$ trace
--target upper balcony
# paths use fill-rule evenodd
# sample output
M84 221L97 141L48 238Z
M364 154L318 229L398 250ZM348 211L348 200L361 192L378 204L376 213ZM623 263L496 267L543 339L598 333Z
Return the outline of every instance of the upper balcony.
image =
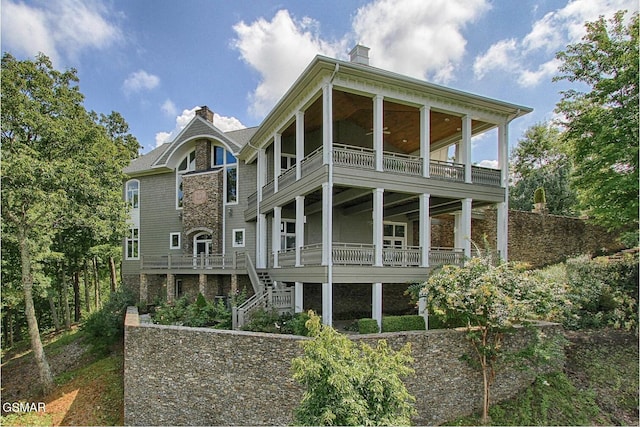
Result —
M425 177L423 171L423 159L417 156L396 153L384 151L382 155L382 168L381 175L376 176L384 186L384 180L390 180L389 174L402 178L404 177L416 179L423 185L427 185L429 180L447 182L476 185L501 189L501 174L500 170L471 165L471 182L467 183L465 177L465 164L433 160L429 161L429 176ZM266 202L270 198L274 196L277 184L278 192L286 192L289 187L298 181L304 182L309 177L313 175L324 181L326 177L322 176L318 177L318 173L322 174L323 163L322 146L304 158L300 164L301 170L300 179L296 179L297 175L296 164L262 187L262 200ZM331 154L334 168L344 169L344 174L356 176L364 171L376 173L376 158L374 149L334 143ZM248 207L245 213L245 220L253 219L257 214L257 192L248 196Z

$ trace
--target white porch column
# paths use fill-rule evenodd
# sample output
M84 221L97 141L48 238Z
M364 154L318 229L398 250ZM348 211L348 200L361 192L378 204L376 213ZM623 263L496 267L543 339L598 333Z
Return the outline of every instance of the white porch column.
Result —
M332 90L333 88L332 83L328 82L323 87L323 130L323 164L329 164L332 160L331 152L332 148L333 136L332 99Z
M322 320L323 324L327 325L332 326L332 315L333 309L332 290L333 284L330 282L322 284Z
M424 193L419 195L419 204L420 208L419 213L419 245L421 249L421 267L429 267L429 255L431 243L431 223L429 207L430 195L429 193Z
M382 331L382 283L372 283L372 318L377 320L378 326L379 331Z
M267 222L265 214L258 214L256 226L257 228L256 264L256 268L267 268Z
M422 176L428 178L430 175L430 105L425 105L420 108L420 156L423 163Z
M374 266L383 266L383 255L382 251L383 247L383 218L384 214L383 209L383 205L384 189L380 188L373 189L373 233L372 240L374 247Z
M273 263L273 267L275 268L279 267L279 252L281 249L281 212L282 208L279 206L274 207L272 223L272 241Z
M301 179L301 162L304 157L304 115L304 111L298 111L296 114L296 180Z
M296 239L295 266L302 266L301 258L301 254L302 246L304 246L304 224L305 220L304 209L304 204L305 196L296 196L296 221L295 223Z
M275 133L274 136L273 150L274 154L273 162L274 178L274 194L278 191L278 178L281 172L281 133Z
M501 171L501 186L508 189L509 171L508 134L508 125L503 124L498 126L498 165Z
M376 95L373 100L373 145L376 168L377 171L383 171L383 116L384 97L380 95Z
M472 199L467 198L462 200L462 211L460 219L461 235L461 241L465 256L470 258L471 254L471 221L472 203Z
M257 162L257 196L258 201L262 201L262 188L266 183L267 176L266 157L266 152L263 148L258 151Z
M498 203L497 206L497 248L496 248L499 252L499 256L503 261L508 261L508 203L504 202L505 203Z
M332 251L333 229L332 222L333 218L332 199L332 187L329 182L322 183L322 265L327 266L332 264Z
M462 136L461 149L462 147L461 159L465 166L465 182L470 183L472 182L471 165L471 133L472 129L471 124L471 118L468 114L462 117Z
M295 282L295 286L294 290L295 296L294 309L295 313L299 313L303 311L303 283L301 282Z

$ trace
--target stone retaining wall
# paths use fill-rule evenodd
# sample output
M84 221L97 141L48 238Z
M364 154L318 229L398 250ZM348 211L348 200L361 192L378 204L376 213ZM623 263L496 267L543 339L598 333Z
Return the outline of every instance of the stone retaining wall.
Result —
M305 337L233 331L140 324L137 309L130 307L125 322L124 389L125 425L287 425L293 422L292 414L303 393L303 388L292 380L290 360L302 354L300 343ZM470 349L461 331L438 330L353 336L355 340L375 345L379 339L386 339L392 348L397 349L411 341L415 374L404 380L410 393L416 396L418 415L413 421L419 425L437 424L480 409L482 400L482 376L458 358ZM505 399L532 382L536 372L511 369L498 373L493 389L492 401ZM523 330L505 340L505 346L523 346L529 333ZM552 324L540 325L548 338L561 333L560 326Z

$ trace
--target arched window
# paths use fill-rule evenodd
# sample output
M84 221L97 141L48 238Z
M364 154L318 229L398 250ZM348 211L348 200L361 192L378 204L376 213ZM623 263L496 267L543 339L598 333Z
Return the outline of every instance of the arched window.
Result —
M139 208L139 187L140 185L138 180L131 180L126 183L126 201L130 208L134 209Z
M224 177L225 199L225 203L230 204L237 203L238 197L238 188L237 159L232 153L221 146L216 145L212 151L212 164L214 168L224 168Z
M184 174L195 170L195 150L193 150L187 154L179 165L176 171L176 208L182 208L183 204L183 176Z

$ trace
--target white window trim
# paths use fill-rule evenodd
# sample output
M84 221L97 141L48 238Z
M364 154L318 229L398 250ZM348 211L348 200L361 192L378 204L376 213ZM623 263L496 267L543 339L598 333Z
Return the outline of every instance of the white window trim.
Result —
M240 228L238 229L233 229L232 232L232 243L233 247L245 247L245 236L246 236L244 228ZM236 242L236 233L241 231L242 235L242 240L240 243Z
M239 161L233 152L224 144L214 142L211 147L211 153L210 164L213 169L223 169L223 197L224 205L237 205L240 199L239 180ZM228 182L227 175L230 168L236 168L236 200L233 202L227 202L227 194ZM216 147L221 147L224 151L222 164L215 165L215 155ZM227 157L228 153L235 157L235 163L227 163Z
M181 233L177 232L172 232L171 234L170 232L169 245L170 249L181 249ZM177 236L178 240L178 242L177 246L173 246L174 236Z
M125 199L127 204L130 208L131 209L139 209L140 205L140 181L137 179L131 179L126 182L125 189ZM133 206L131 201L130 198L129 185L133 183L137 183L137 200L138 206L136 207Z
M180 206L178 197L179 187L181 177L187 173L192 172L195 170L195 149L191 149L185 156L183 156L175 169L176 178L175 185L175 204L176 210L182 210L184 206ZM187 161L187 168L183 171L179 171L178 169L183 160L190 157L192 152L194 155L194 168L190 169L191 162ZM184 200L184 193L183 198Z
M127 235L125 238L125 260L140 260L140 231L139 227L129 227ZM137 256L129 256L129 242L137 242ZM137 238L132 238L132 233L134 229L139 231L137 233Z

